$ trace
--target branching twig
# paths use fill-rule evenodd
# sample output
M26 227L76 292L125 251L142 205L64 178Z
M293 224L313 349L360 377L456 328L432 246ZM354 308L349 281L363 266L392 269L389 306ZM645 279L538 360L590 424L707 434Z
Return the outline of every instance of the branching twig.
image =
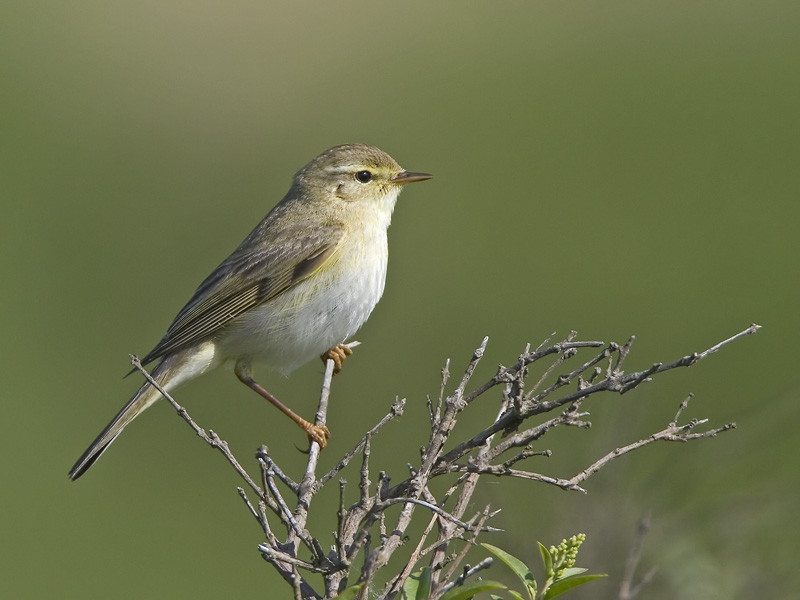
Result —
M221 452L251 489L256 492L259 496L263 496L263 491L252 479L240 464L231 452L227 443L211 430L207 434L205 430L195 423L188 413L185 408L178 404L156 381L142 365L137 356L130 355L131 362L135 369L141 372L147 381L166 398L181 417L185 420L198 436L213 448L217 449Z
M478 563L473 567L467 566L464 571L459 577L437 590L438 595L440 596L447 592L451 589L456 586L462 585L466 579L483 570L487 569L493 565L493 557L487 557Z
M696 433L691 432L694 428L707 422L707 420L693 420L688 423L680 426L673 422L669 423L665 429L646 438L614 450L610 452L576 475L569 480L570 484L576 485L584 481L613 460L627 453L658 441L685 442L692 440L716 436L719 433L736 428L736 423L729 423L720 427ZM688 404L690 397L682 402L675 419L677 419Z
M711 437L735 427L734 422L717 428L701 429L708 419L693 419L682 425L678 423L692 396L683 400L673 420L663 430L608 453L569 479L516 468L517 464L534 456L550 456L550 450L534 447L551 429L564 425L588 429L583 403L602 392L626 393L665 371L692 365L742 337L757 332L758 324L704 350L665 364L657 362L647 369L627 374L622 370L635 338L631 337L624 345L594 341L576 341L574 331L559 343L544 342L531 352L529 345L511 367L500 367L491 378L468 391L472 377L487 348L488 337L478 346L451 394L447 394L451 366L448 358L443 371L437 400L426 397L430 434L407 478L390 488L388 475L380 470L373 487L370 474L370 452L382 427L402 414L406 400L396 399L388 413L359 440L326 474L316 478L320 448L312 443L302 477L298 483L273 461L265 445L256 454L261 476L261 485L252 479L219 436L198 426L184 409L148 374L135 356L131 362L168 401L199 437L222 453L259 501L252 504L244 488L236 488L249 513L259 524L266 540L257 549L292 588L296 598L318 599L335 597L347 586L356 557L360 554L365 558L358 577L360 599L374 588L375 577L402 546L417 505L432 513L427 526L409 554L400 573L389 580L380 597L394 598L421 559L430 555L431 598L437 598L491 564L490 558L457 573L468 549L480 533L502 531L485 523L499 512L487 509L467 520L463 519L481 476L514 477L554 485L565 490L587 491L580 485L613 460L657 441L684 442ZM313 498L332 479L341 473L360 452L362 458L358 478L358 501L347 507L345 480L340 480L333 548L329 551L306 529ZM465 409L480 411L483 404L475 401L500 384L501 411L480 431L456 440L452 435L459 416ZM629 559L619 599L631 600L652 577L651 571L635 586L632 579L641 553L641 541L638 537ZM315 424L325 425L334 364L327 360ZM434 478L450 476L453 481L437 499L429 484ZM561 371L584 348L602 348L570 370ZM537 369L537 361L553 356L532 385L525 385L530 370ZM468 533L467 542L445 572L453 543ZM322 577L324 593L317 593L302 573ZM281 542L268 521L268 516L281 524L287 535ZM387 524L387 509L398 504L401 508L392 525ZM561 413L537 424L533 418L557 409ZM311 556L308 561L297 556L302 544ZM438 525L437 539L426 546L426 540ZM454 498L453 508L444 508Z

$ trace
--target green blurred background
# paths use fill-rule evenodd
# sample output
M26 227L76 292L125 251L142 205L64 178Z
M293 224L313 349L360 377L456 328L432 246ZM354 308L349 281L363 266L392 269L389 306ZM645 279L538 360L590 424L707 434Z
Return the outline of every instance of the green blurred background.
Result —
M364 344L335 382L329 423L334 435L321 463L329 467L400 395L410 399L405 415L374 441L374 462L399 482L425 433L424 395L437 393L440 369L448 356L458 374L484 335L491 337L476 383L551 333L620 342L636 334L629 370L699 351L757 321L765 328L686 371L671 372L632 394L590 401L594 429L555 431L542 443L556 454L528 466L551 475L569 476L609 450L652 433L668 422L686 393L696 393L687 417L709 417L713 426L736 420L737 431L692 444L655 445L616 461L587 482L588 496L520 481L485 481L473 510L488 502L505 508L494 524L510 532L486 539L532 562L537 539L550 544L581 530L589 534L579 563L611 577L572 597L614 598L637 519L653 511L642 568L659 567L646 598L784 598L798 589L797 375L800 130L800 3L783 1L324 3L215 2L10 1L0 5L0 156L3 370L3 470L0 596L10 598L291 597L255 549L262 538L236 493L237 477L165 406L157 406L137 420L85 478L70 484L66 470L139 384L121 377L129 368L127 354L149 351L199 282L286 192L293 172L326 147L353 140L378 145L411 170L431 171L436 178L403 193L390 232L391 262L385 297L358 337ZM222 370L183 388L177 396L201 424L220 433L247 465L262 442L296 474L302 437L229 373ZM316 361L286 379L264 373L261 381L304 414L312 414L322 370ZM311 523L323 535L335 528L331 489ZM465 436L497 409L494 395L463 422Z

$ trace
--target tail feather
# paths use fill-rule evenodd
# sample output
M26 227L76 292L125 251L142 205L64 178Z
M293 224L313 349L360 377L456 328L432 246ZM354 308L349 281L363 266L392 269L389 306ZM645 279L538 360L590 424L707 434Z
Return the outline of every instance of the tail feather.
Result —
M156 401L163 396L146 381L117 415L111 421L77 461L70 471L68 476L72 480L76 480L88 470L130 422ZM154 370L153 375L160 385L167 379L163 362Z
M183 383L219 365L222 361L217 355L215 343L209 341L166 355L152 372L152 376L165 391L171 391ZM74 481L87 471L130 422L142 412L163 396L146 381L125 406L114 418L77 461L69 473L69 478Z

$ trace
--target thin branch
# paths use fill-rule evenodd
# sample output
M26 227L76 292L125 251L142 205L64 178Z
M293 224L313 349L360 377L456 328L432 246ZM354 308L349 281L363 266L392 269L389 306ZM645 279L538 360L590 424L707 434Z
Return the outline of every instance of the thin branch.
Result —
M259 496L263 496L263 491L253 480L240 464L231 452L226 441L223 440L210 429L208 435L205 430L195 423L184 407L177 403L167 391L161 387L158 383L142 365L138 357L132 354L130 356L131 362L135 369L141 372L150 385L154 387L173 407L182 419L187 422L194 432L213 448L218 449L252 490L256 492Z
M382 511L391 506L397 504L415 504L426 508L458 526L466 531L500 532L504 530L488 526L474 526L469 522L463 522L437 506L428 502L419 499L411 498L390 498L376 505L373 509L375 511Z
M705 358L711 354L715 353L725 346L744 336L755 334L762 326L753 323L746 329L725 340L722 341L701 353L697 357L697 361Z
M439 520L438 514L434 513L431 517L424 531L421 535L418 543L400 574L393 579L389 581L385 587L384 597L392 597L402 586L411 573L418 560L444 543L448 543L458 536L454 533L446 540L442 539L438 539L435 544L424 548L424 543L435 525ZM442 495L442 499L437 505L444 506L453 494L470 475L465 473ZM458 506L454 512L460 517ZM459 530L453 527L453 533Z
M237 487L237 491L251 514L261 526L264 533L270 543L277 543L277 539L272 532L265 514L263 512L257 511L250 501L244 489L240 487Z
M613 460L632 451L658 441L679 442L685 442L696 439L714 437L718 434L736 428L736 423L729 423L720 427L697 433L691 432L696 426L704 424L707 420L692 420L688 424L680 426L673 422L664 429L646 438L614 450L610 452L576 475L569 480L569 484L580 484ZM682 410L686 408L689 398L681 402L681 408L678 412L678 417Z
M493 387L501 383L505 383L508 377L514 374L524 367L546 356L556 353L560 353L569 348L598 347L605 346L604 342L598 341L582 341L578 342L564 342L545 348L540 348L521 359L514 366L507 368L501 367L495 376L490 379L465 396L464 400L468 404L481 395Z
M368 438L372 437L387 423L393 419L403 414L403 410L406 402L406 398L396 398L389 412L374 426L370 429L352 449L348 451L338 463L328 472L320 478L317 483L318 488L322 487L329 480L334 477L347 466L354 456L362 449Z
M525 400L529 400L533 394L551 374L576 352L576 348L569 348L560 354L542 374L539 379L532 387L530 392L526 395ZM565 342L571 342L578 333L572 330L565 340ZM529 354L529 351L524 354Z
M583 403L601 392L626 393L667 370L692 365L739 338L757 332L757 324L705 350L668 363L656 363L643 370L627 373L622 370L635 340L633 336L623 345L593 341L574 341L575 331L562 341L551 345L549 337L531 352L529 344L511 367L500 366L492 378L467 391L489 340L485 337L473 353L452 394L445 394L450 380L450 359L442 370L438 397L425 397L431 433L416 462L409 464L409 478L390 488L388 475L380 470L374 488L370 478L370 448L381 439L374 437L384 425L403 412L405 400L395 399L390 411L357 442L325 475L316 478L321 448L312 442L301 481L295 481L272 460L265 445L256 453L262 484L257 484L241 466L224 441L213 430L205 431L156 383L134 356L131 362L168 401L199 437L222 453L248 486L237 490L248 512L259 524L267 540L257 547L262 557L274 567L294 591L295 598L310 599L332 598L345 589L358 553L365 557L359 574L360 598L375 590L376 577L403 544L417 506L431 511L429 521L398 576L388 578L381 597L390 598L397 594L422 557L430 559L432 597L438 597L491 564L490 558L473 567L460 565L479 532L500 532L484 523L496 514L487 509L467 520L463 519L481 477L490 476L520 478L586 493L581 484L614 459L657 441L684 442L713 436L736 427L734 423L701 431L708 419L693 419L679 426L690 399L683 400L672 421L662 431L606 454L569 480L515 468L522 461L535 456L550 456L550 451L534 446L547 432L562 425L589 428ZM313 498L326 483L346 469L360 452L362 457L358 480L358 499L347 507L345 481L340 479L333 547L328 551L306 527ZM501 386L499 403L490 406L496 416L488 426L466 439L451 437L461 411L482 409L486 403L471 403L496 386ZM326 422L334 370L333 360L326 361L315 422L320 427ZM652 576L650 572L635 586L632 581L642 547L634 545L620 599L630 600ZM453 473L459 474L443 494L434 495L431 479ZM325 596L318 595L298 570L322 575ZM276 515L286 531L286 540L280 543L270 527L267 509ZM566 372L561 369L584 348L595 348L590 357ZM537 424L528 419L560 408L561 414ZM393 523L387 523L387 510L396 504L402 507ZM447 561L457 540L466 541L454 561ZM541 370L530 365L549 356L548 366ZM301 545L311 553L309 561L297 557ZM249 500L247 487L259 496L257 505ZM426 546L430 533L438 526L437 539ZM530 370L542 374L528 380ZM494 437L507 436L495 444ZM453 499L452 510L444 508Z
M474 372L474 371L484 354L489 339L487 335L482 341L478 348L474 351L473 356L453 396L460 398L463 397L464 391Z
M313 564L296 558L286 553L278 551L270 545L266 544L261 544L256 548L268 559L287 563L304 569L310 572L319 573L326 573L327 569L318 568Z
M450 360L449 358L445 360L445 364L441 372L441 384L439 392L437 407L435 413L436 420L431 424L435 424L439 420L444 399L445 389L450 376L449 368L450 364Z
M565 490L586 493L586 490L577 485L578 480L574 478L569 480L551 477L531 472L515 469L508 468L502 465L487 465L483 466L470 464L461 464L455 463L448 466L448 472L462 472L489 475L501 477L505 476L541 482L558 487Z
M269 449L266 445L262 445L256 450L255 458L263 460L276 476L279 479L286 485L293 494L297 494L299 490L299 484L290 477L274 462L269 454Z
M469 540L464 545L456 558L450 566L447 572L445 572L443 577L444 581L449 581L460 564L465 558L467 553L474 543L485 522L489 518L490 510L489 504L484 509ZM437 590L436 595L439 595L440 590ZM463 583L463 578L459 577L456 581L460 578Z
M293 518L292 513L279 490L274 483L274 473L265 460L259 457L258 461L262 478L262 484L265 490L269 492L278 509L277 515L291 527L297 529L298 527ZM265 495L265 497L270 498L270 496Z
M470 577L483 570L487 569L493 565L493 557L487 557L479 562L473 567L467 566L462 574L455 580L443 586L441 589L437 590L437 595L441 596L454 587L461 585Z

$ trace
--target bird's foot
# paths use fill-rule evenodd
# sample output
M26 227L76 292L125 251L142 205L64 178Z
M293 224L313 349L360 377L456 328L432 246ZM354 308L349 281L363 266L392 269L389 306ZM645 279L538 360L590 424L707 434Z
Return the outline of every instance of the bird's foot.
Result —
M345 345L340 343L321 355L321 358L324 364L329 359L334 361L334 367L333 374L336 375L342 370L342 366L345 358L353 353L352 349Z
M324 449L327 445L327 441L330 437L330 433L328 429L325 425L314 425L306 421L305 425L301 425L301 427L307 434L310 442L316 442L320 447L320 449Z

